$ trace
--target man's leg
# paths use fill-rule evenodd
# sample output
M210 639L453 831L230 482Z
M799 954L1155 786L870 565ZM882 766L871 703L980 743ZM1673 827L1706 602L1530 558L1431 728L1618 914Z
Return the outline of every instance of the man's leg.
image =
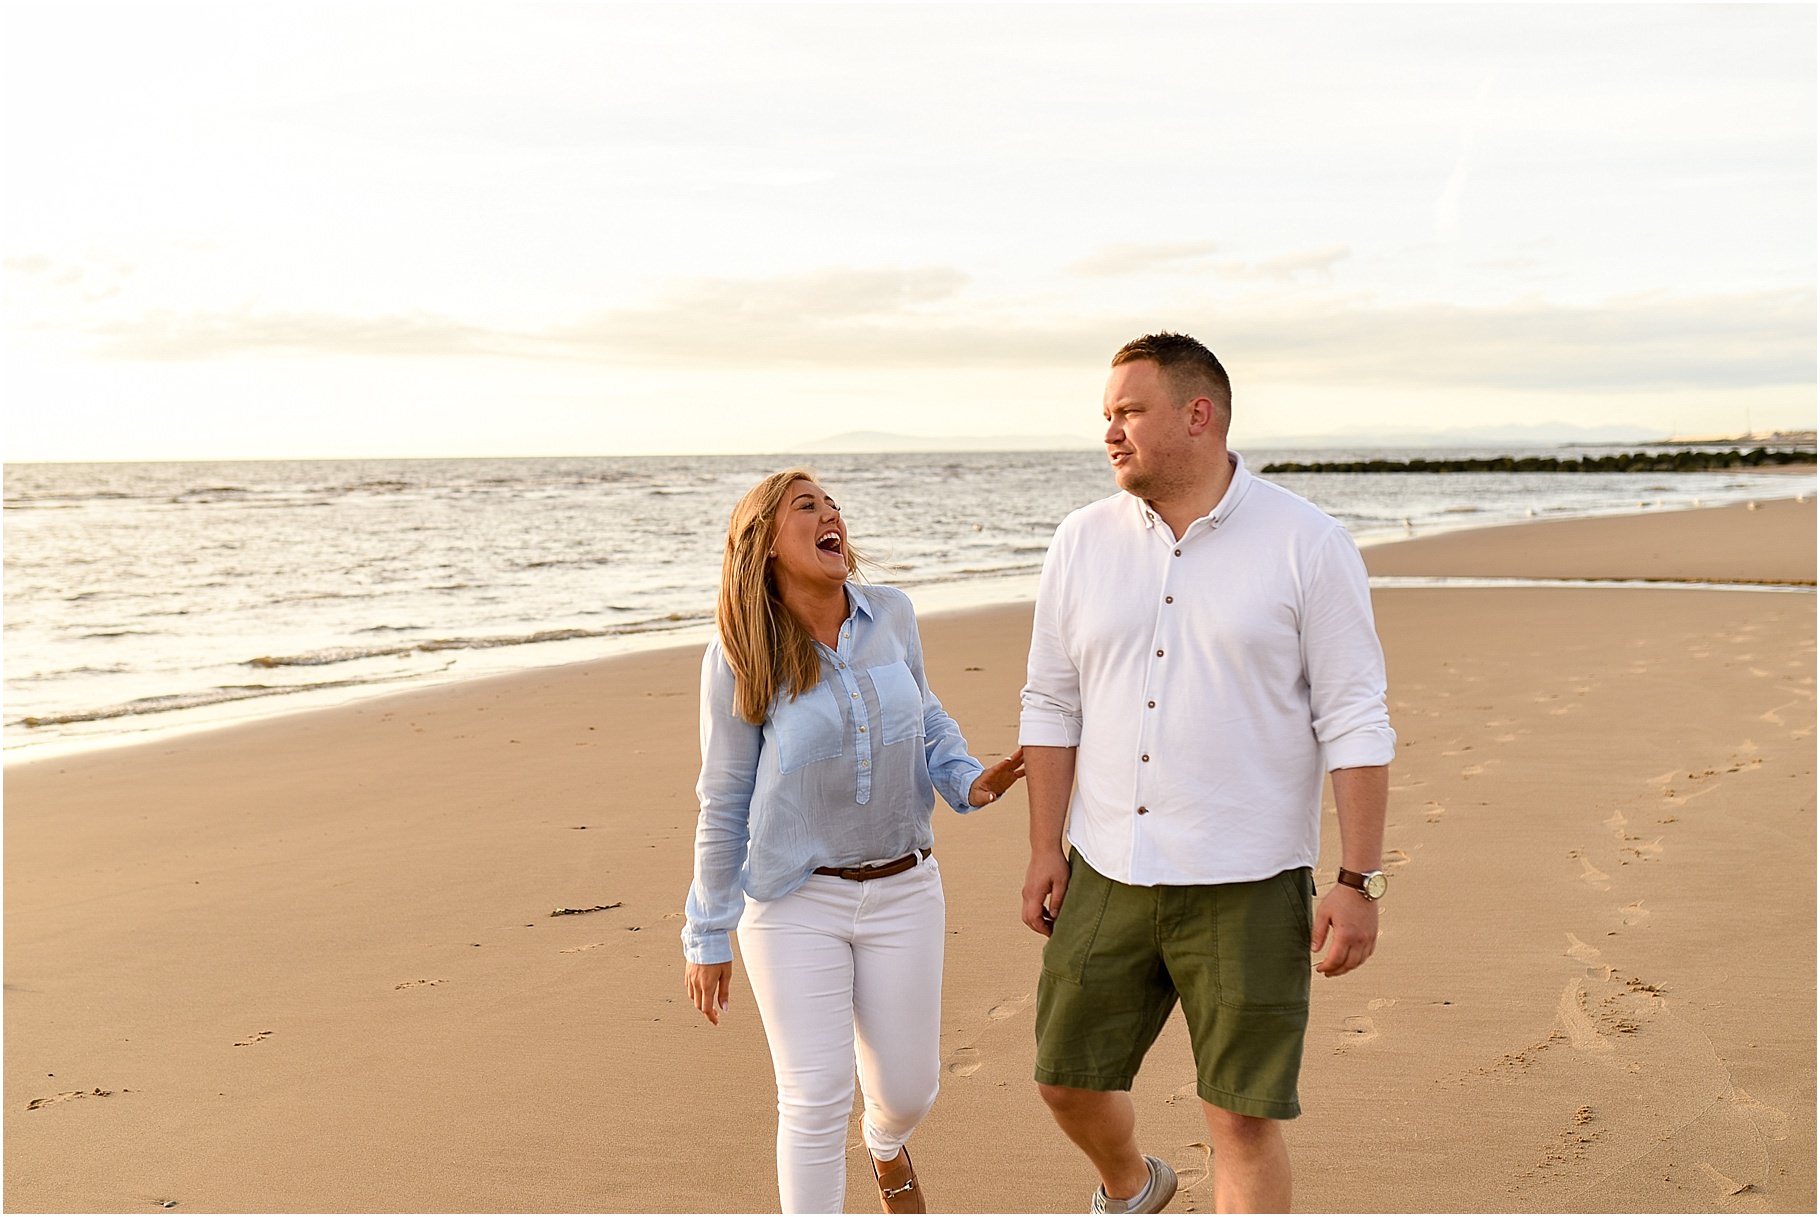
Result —
M1296 868L1266 880L1171 890L1166 897L1170 923L1181 928L1168 942L1169 960L1195 1051L1198 1087L1214 1153L1212 1168L1216 1212L1287 1212L1291 1199L1291 1168L1281 1122L1300 1114L1297 1086L1306 1031L1311 970L1308 945L1312 916L1311 884L1307 868Z
M1044 951L1044 964L1037 988L1035 1081L1060 1128L1089 1158L1109 1199L1128 1199L1143 1192L1151 1174L1135 1141L1135 1112L1128 1092L1139 1066L1176 1005L1176 993L1163 967L1156 940L1156 890L1117 884L1101 875L1076 853L1072 857L1068 894Z
M1084 1152L1098 1173L1108 1198L1125 1200L1137 1195L1149 1183L1149 1170L1135 1140L1135 1113L1128 1091L1099 1091L1038 1083L1038 1089L1061 1130Z
M1236 1114L1202 1101L1214 1151L1213 1174L1215 1211L1219 1213L1288 1213L1291 1207L1291 1165L1280 1120Z

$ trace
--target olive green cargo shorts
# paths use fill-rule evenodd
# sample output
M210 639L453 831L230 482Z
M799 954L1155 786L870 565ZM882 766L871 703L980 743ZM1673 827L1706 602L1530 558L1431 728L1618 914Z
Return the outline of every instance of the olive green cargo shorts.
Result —
M1073 852L1069 886L1044 954L1036 1009L1036 1080L1040 1083L1100 1091L1127 1090L1179 997L1190 1034L1201 1099L1241 1115L1286 1119L1300 1114L1297 1084L1308 1017L1311 974L1313 880L1309 868L1296 868L1260 881L1212 885L1137 887L1108 880Z

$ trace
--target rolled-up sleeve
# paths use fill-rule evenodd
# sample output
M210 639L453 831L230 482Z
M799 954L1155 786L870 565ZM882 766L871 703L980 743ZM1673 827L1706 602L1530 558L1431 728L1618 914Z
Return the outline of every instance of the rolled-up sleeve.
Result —
M1374 623L1367 571L1351 537L1336 525L1320 547L1306 589L1301 637L1304 669L1308 681L1313 732L1320 745L1324 770L1389 764L1395 757L1396 736L1387 713L1385 663Z
M697 787L699 810L696 829L694 873L686 904L682 938L686 960L702 965L732 961L731 936L744 909L742 876L747 854L751 803L763 741L763 729L740 718L733 706L734 676L717 641L705 653L701 676L700 730L702 765Z
M1082 736L1082 708L1080 672L1068 653L1062 631L1065 560L1058 556L1064 544L1063 530L1059 530L1045 558L1040 580L1028 659L1027 682L1022 691L1019 733L1020 746L1077 747Z

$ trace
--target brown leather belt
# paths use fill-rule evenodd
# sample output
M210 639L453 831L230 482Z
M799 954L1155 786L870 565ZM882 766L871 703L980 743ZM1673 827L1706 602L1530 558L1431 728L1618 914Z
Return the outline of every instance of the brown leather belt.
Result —
M859 882L896 875L913 868L932 855L932 849L924 849L917 853L913 853L890 862L876 865L853 867L817 867L813 873L834 876L852 881Z

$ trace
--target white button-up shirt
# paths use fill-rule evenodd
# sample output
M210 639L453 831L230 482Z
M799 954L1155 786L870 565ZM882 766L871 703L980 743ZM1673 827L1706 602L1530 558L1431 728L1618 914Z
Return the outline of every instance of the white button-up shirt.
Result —
M1078 748L1066 839L1101 873L1120 882L1144 886L1243 882L1314 864L1318 851L1322 782L1327 770L1389 764L1396 744L1386 711L1384 661L1373 623L1366 570L1345 528L1303 498L1251 475L1235 453L1233 481L1217 506L1179 537L1142 499L1122 493L1079 509L1062 521L1047 554L1039 588L1020 727L1022 745Z

